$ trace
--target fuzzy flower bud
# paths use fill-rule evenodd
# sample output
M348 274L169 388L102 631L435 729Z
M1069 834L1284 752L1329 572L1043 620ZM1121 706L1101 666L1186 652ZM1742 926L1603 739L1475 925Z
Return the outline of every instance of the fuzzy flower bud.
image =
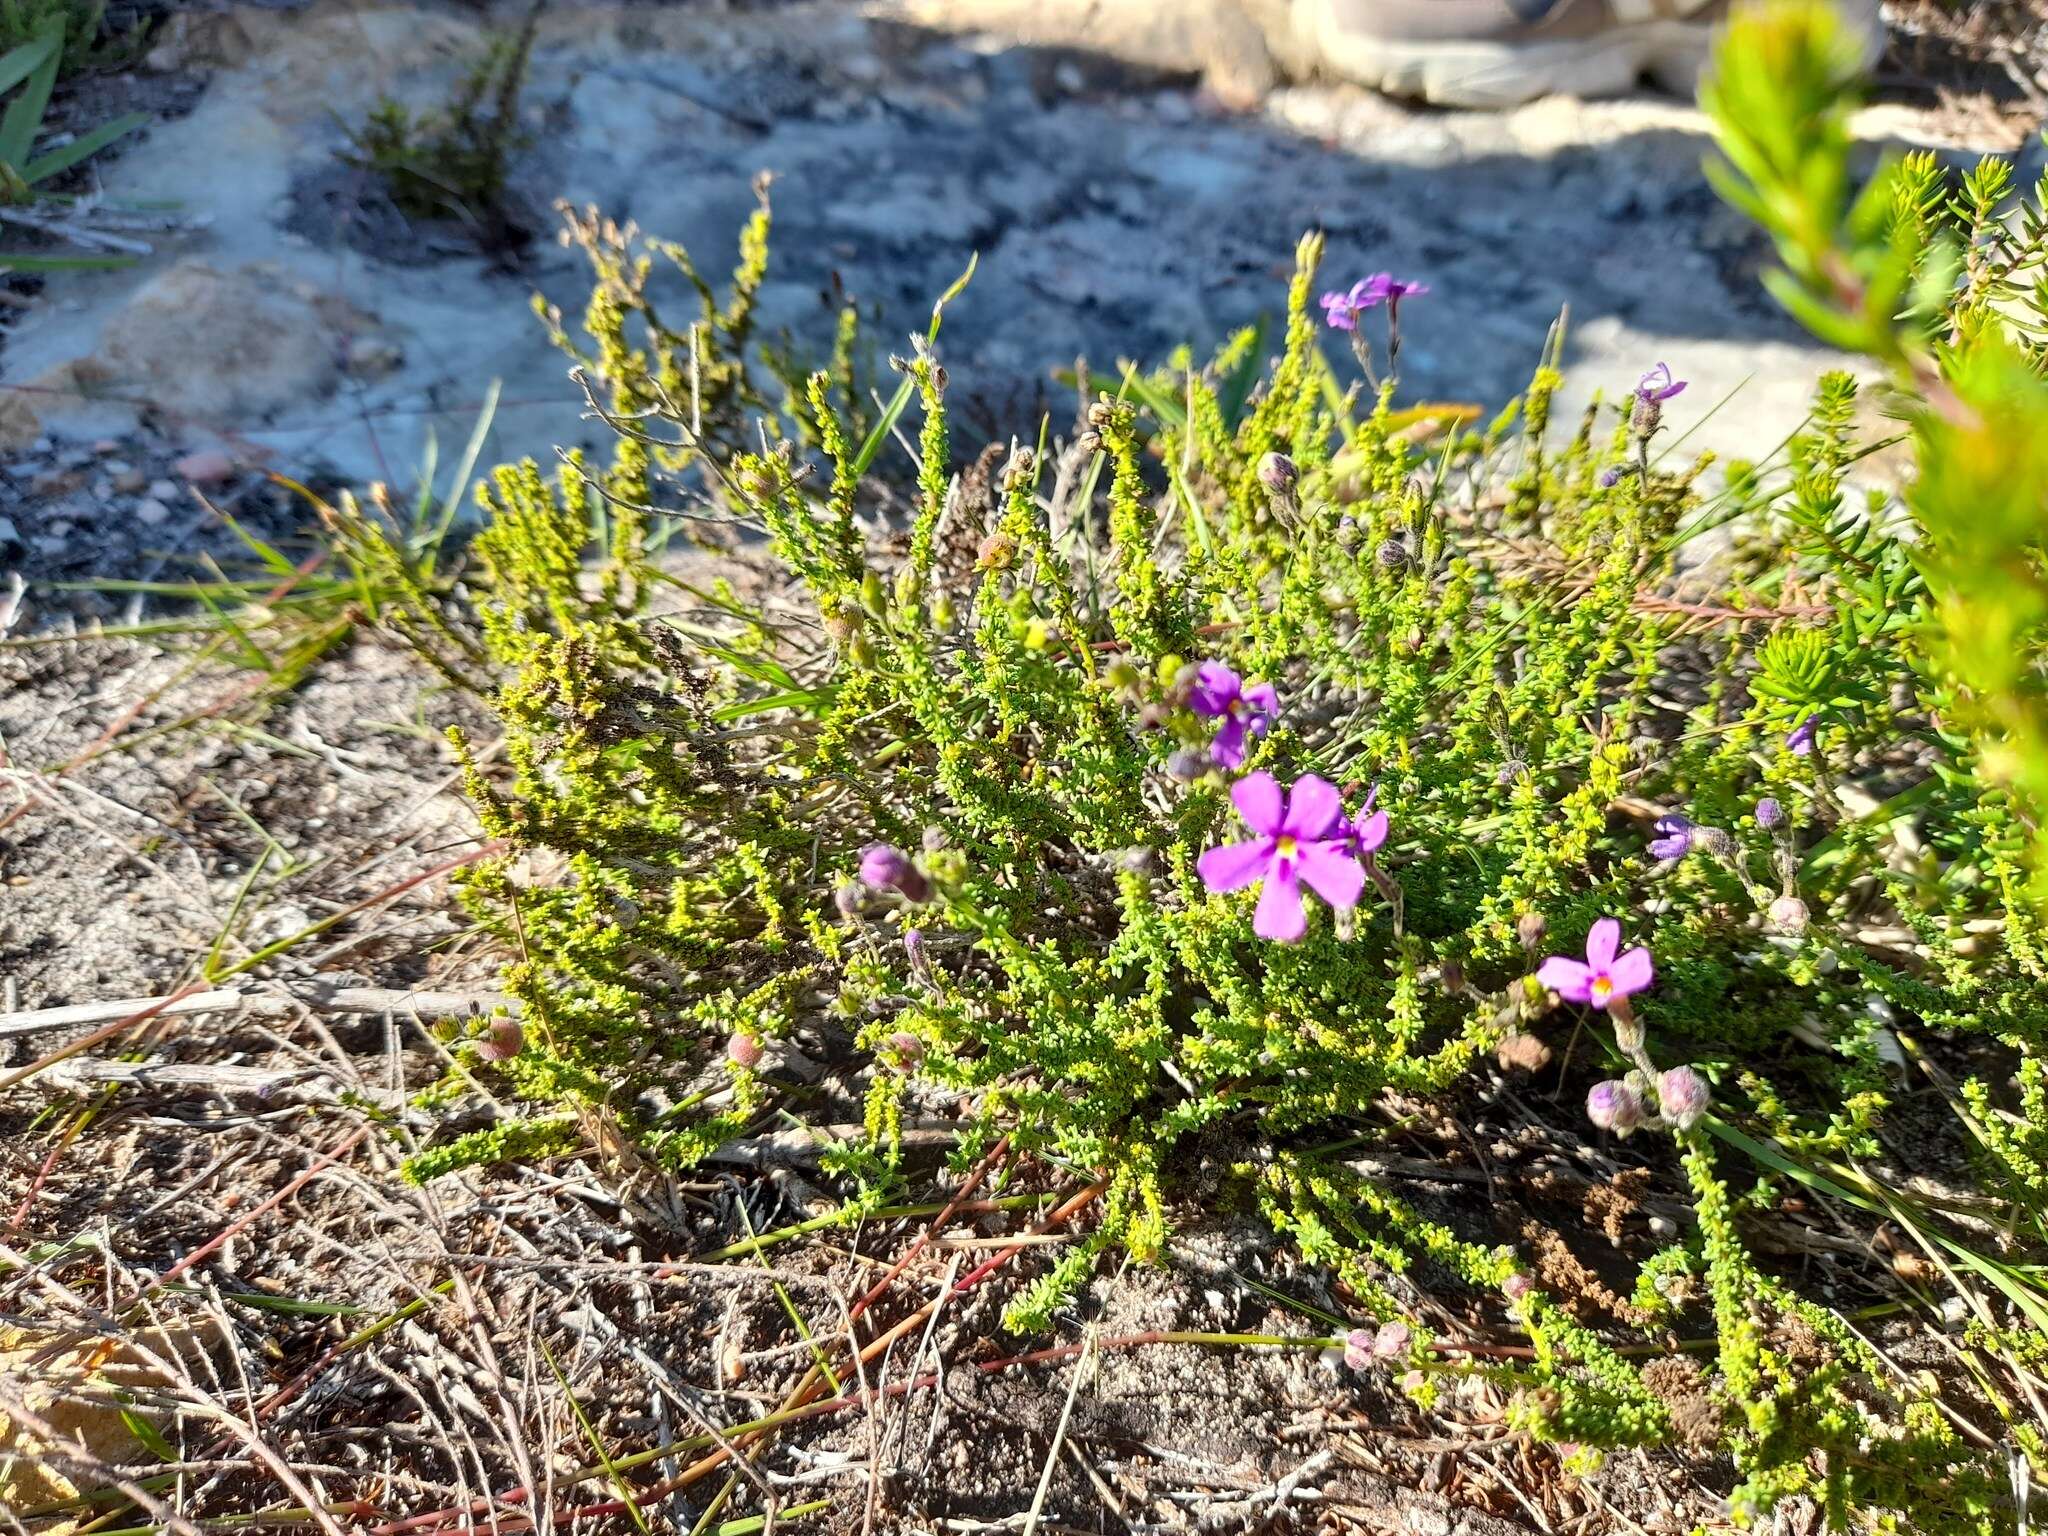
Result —
M735 1031L728 1039L726 1051L727 1059L735 1066L745 1069L753 1069L761 1062L764 1053L762 1042L758 1036L742 1031Z
M1754 816L1758 826L1767 831L1774 830L1784 822L1784 814L1779 801L1772 797L1765 797L1758 800L1754 808Z
M1406 568L1410 560L1410 552L1405 541L1397 536L1384 539L1375 549L1375 559L1381 567L1391 572L1397 572Z
M1409 1348L1412 1336L1411 1331L1407 1324L1398 1320L1383 1323L1375 1334L1372 1345L1372 1353L1379 1360L1390 1360L1406 1354Z
M998 532L987 535L977 547L977 569L984 571L1007 569L1013 562L1016 552L1015 541L1007 534Z
M907 855L890 844L875 843L863 848L859 869L860 880L869 887L880 890L895 889L911 902L923 902L930 897L929 883Z
M1608 1080L1595 1085L1589 1092L1587 1102L1587 1115L1597 1128L1612 1131L1623 1138L1642 1124L1648 1114L1641 1093L1629 1083L1619 1080Z
M858 920L863 914L863 895L860 887L848 881L836 887L834 893L834 906L841 918L848 921Z
M1542 947L1548 926L1541 912L1526 911L1517 919L1516 930L1518 938L1524 950L1532 954Z
M1737 852L1735 839L1724 829L1718 827L1698 826L1693 829L1692 835L1694 844L1713 857L1726 860Z
M1783 934L1796 937L1804 932L1809 922L1809 911L1805 903L1795 895L1788 894L1778 898L1771 903L1768 913L1770 923Z
M1710 1089L1705 1079L1693 1067L1682 1065L1665 1070L1657 1079L1657 1090L1661 1113L1665 1120L1681 1130L1690 1128L1705 1112L1710 1102Z
M1269 452L1260 459L1257 470L1260 483L1276 497L1286 497L1292 494L1299 480L1299 470L1293 458L1278 452Z
M1508 1276L1502 1284L1503 1295L1512 1303L1520 1303L1533 1293L1535 1287L1533 1278L1525 1273L1517 1272Z
M924 933L921 928L911 927L905 929L902 935L902 943L907 963L912 975L921 981L929 981L931 974L931 963Z
M925 1050L923 1041L916 1035L907 1031L897 1031L890 1036L885 1045L885 1053L891 1064L901 1071L908 1072L914 1070L924 1060Z
M1622 477L1622 471L1619 466L1610 465L1600 471L1596 481L1601 489L1612 489L1618 485Z
M1191 783L1199 779L1209 772L1212 765L1211 758L1205 750L1197 748L1185 748L1172 753L1167 760L1166 769L1169 776L1181 783Z
M508 1060L520 1053L524 1044L524 1031L518 1021L509 1017L501 1016L491 1020L476 1046L477 1054L484 1060L496 1062Z

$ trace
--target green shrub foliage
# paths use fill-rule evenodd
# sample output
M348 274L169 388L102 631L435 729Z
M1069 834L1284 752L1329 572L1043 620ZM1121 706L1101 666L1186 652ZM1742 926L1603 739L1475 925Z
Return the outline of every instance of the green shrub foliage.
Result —
M658 318L629 232L577 223L600 280L577 341L549 317L620 440L609 465L505 466L483 490L472 611L407 626L453 676L488 658L503 764L457 736L471 796L503 855L468 874L467 900L504 945L524 1030L513 1053L463 1048L461 1071L501 1072L539 1117L441 1141L415 1159L415 1175L604 1138L680 1166L795 1102L773 1046L796 1030L852 1044L868 1063L866 1140L831 1153L860 1211L895 1181L906 1114L956 1122L963 1160L996 1140L1105 1187L1094 1232L1012 1305L1012 1326L1038 1328L1105 1248L1157 1257L1199 1164L1384 1321L1402 1313L1403 1272L1424 1264L1534 1346L1528 1360L1475 1362L1416 1322L1380 1342L1417 1396L1478 1370L1513 1389L1512 1423L1580 1456L1677 1437L1732 1453L1742 1520L1795 1493L1896 1529L1999 1529L2012 1509L1980 1422L2040 1454L2000 1361L2038 1360L2041 1303L2026 1271L1863 1168L1923 1032L2028 1054L2020 1103L1999 1079L1951 1095L2021 1235L2041 1233L2043 953L2028 858L2038 835L2041 465L2037 329L2002 317L2043 247L2040 207L2007 224L1996 170L1950 185L1929 161L1905 160L1852 199L1833 19L1798 6L1738 26L1716 86L1731 195L1766 219L1788 254L1778 290L1823 333L1896 365L1922 468L1907 519L1848 480L1863 452L1855 381L1831 374L1788 451L1710 479L1675 439L1667 374L1559 424L1555 345L1522 398L1489 421L1367 390L1324 354L1317 236L1301 242L1283 329L1122 374L1091 398L1070 439L1006 443L957 474L938 306L879 419L860 418L851 316L814 377L745 348L768 248L766 200L725 299L671 246L702 303L688 323ZM1456 1101L1535 1035L1612 1064L1588 1108L1690 1184L1695 1218L1641 1273L1636 1344L1583 1324L1486 1231L1453 1230L1345 1160L1386 1128L1370 1107ZM1744 1226L1793 1191L1896 1223L1986 1297L1970 1342L1984 1398L1961 1409L1878 1353L1858 1326L1750 1254ZM1246 838L1261 774L1305 804L1311 775L1342 800L1345 824L1295 827L1326 861L1297 942L1269 938L1298 904L1220 877L1203 855ZM788 580L761 595L679 585L655 556L671 531L712 519L757 530ZM1676 1407L1658 1343L1706 1331L1699 1391ZM907 499L876 468L915 440ZM1655 967L1599 949L1604 918ZM655 511L680 476L693 505Z

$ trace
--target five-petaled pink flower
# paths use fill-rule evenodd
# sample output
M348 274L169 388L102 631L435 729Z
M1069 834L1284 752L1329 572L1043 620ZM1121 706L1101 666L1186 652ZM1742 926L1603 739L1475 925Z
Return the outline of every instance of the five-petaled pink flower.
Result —
M1273 685L1257 681L1246 686L1236 672L1220 662L1203 662L1188 701L1198 714L1223 720L1209 749L1212 759L1224 769L1234 769L1243 763L1246 753L1246 734L1265 735L1280 707Z
M1383 295L1374 292L1370 280L1360 280L1347 291L1324 292L1319 301L1325 312L1326 323L1332 328L1355 332L1359 314L1383 301Z
M1618 920L1604 917L1594 923L1587 937L1585 962L1560 955L1547 958L1537 972L1538 980L1568 1001L1607 1009L1614 1000L1644 990L1653 980L1652 958L1647 948L1638 947L1616 956L1621 932Z
M1304 775L1285 793L1271 773L1255 772L1238 781L1230 790L1234 805L1256 836L1253 840L1210 848L1198 859L1197 870L1211 892L1233 891L1264 880L1252 927L1259 937L1292 943L1304 936L1307 925L1301 889L1303 882L1335 908L1351 909L1363 894L1364 874L1347 846L1352 831L1344 821L1339 790L1319 776Z

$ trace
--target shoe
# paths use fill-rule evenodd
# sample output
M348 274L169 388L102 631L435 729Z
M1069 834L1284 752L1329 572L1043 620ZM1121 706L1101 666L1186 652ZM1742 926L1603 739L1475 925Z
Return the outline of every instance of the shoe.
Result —
M1714 29L1732 10L1731 0L1295 0L1294 29L1330 73L1380 90L1452 107L1508 108L1550 93L1596 96L1628 93L1647 75L1677 94L1693 97L1710 54ZM1841 0L1845 17L1864 34L1868 61L1874 63L1884 39L1878 0Z

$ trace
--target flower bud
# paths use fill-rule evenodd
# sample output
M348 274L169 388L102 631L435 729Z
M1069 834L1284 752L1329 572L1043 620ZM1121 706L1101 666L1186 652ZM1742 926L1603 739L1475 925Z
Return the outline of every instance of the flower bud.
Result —
M1382 1324L1375 1334L1372 1343L1372 1353L1379 1360L1390 1360L1405 1354L1409 1348L1412 1336L1411 1331L1407 1324L1398 1320L1393 1320Z
M1587 1115L1597 1128L1614 1132L1623 1138L1644 1122L1647 1112L1641 1093L1626 1081L1608 1080L1597 1084L1588 1092Z
M1547 925L1545 918L1540 912L1528 911L1520 915L1516 925L1517 936L1524 950L1533 954L1541 948L1546 935Z
M1692 829L1693 842L1704 851L1715 858L1728 859L1736 853L1735 839L1722 827L1698 826Z
M908 856L892 845L877 843L863 848L859 869L860 880L873 889L895 889L912 902L923 902L930 897L929 883Z
M949 846L949 838L944 828L936 825L931 825L924 828L920 835L921 848L926 854L935 853Z
M1611 489L1618 485L1622 477L1622 471L1620 467L1611 465L1601 470L1597 478L1597 485L1603 489Z
M1809 923L1809 911L1805 903L1795 895L1786 894L1778 898L1771 903L1768 913L1770 923L1783 934L1796 937L1804 932Z
M1127 701L1135 701L1141 694L1143 686L1143 674L1129 659L1119 659L1105 669L1104 680L1113 692Z
M1362 541L1363 531L1357 520L1346 514L1339 521L1336 528L1335 539L1340 548L1347 551L1355 550Z
M1682 1065L1666 1070L1657 1079L1657 1091L1661 1113L1665 1120L1681 1130L1690 1128L1705 1112L1710 1102L1710 1089L1705 1079L1693 1067Z
M924 588L923 579L914 565L906 565L898 574L895 584L895 602L899 610L914 610L922 601Z
M1291 495L1299 481L1299 470L1293 458L1278 452L1268 452L1258 462L1257 473L1261 484L1277 498Z
M885 1052L891 1064L901 1071L906 1072L913 1071L925 1058L925 1047L923 1041L916 1035L907 1031L898 1031L890 1035L885 1045Z
M942 634L950 632L956 619L955 605L950 595L942 592L934 595L929 606L929 612L932 625L936 631Z
M879 619L887 616L887 596L880 576L870 569L864 576L861 585L861 605L870 616Z
M1381 567L1391 572L1398 572L1406 568L1410 561L1410 552L1406 541L1397 536L1384 539L1375 549L1375 559Z
M758 1066L764 1054L762 1041L755 1035L742 1031L735 1031L728 1039L726 1053L729 1062L735 1066L744 1069L752 1069Z
M1525 1273L1517 1272L1508 1276L1502 1284L1502 1292L1510 1302L1519 1303L1525 1300L1535 1289L1533 1278Z
M1036 466L1035 449L1021 445L1015 450L1002 471L1001 486L1006 491L1012 490L1016 485L1032 476Z
M1119 867L1128 872L1149 877L1156 877L1164 873L1164 863L1156 850L1147 846L1134 846L1122 850L1117 857Z
M496 1062L508 1060L520 1053L524 1044L524 1031L518 1021L507 1016L499 1016L490 1021L476 1046L477 1054L484 1060Z
M863 892L857 884L846 882L836 887L834 893L834 906L841 918L850 921L859 919L863 914Z
M902 935L902 942L907 964L913 976L921 981L929 981L931 974L931 964L924 933L921 928L911 927L905 929Z
M1784 814L1779 801L1772 797L1765 797L1758 800L1754 809L1754 817L1758 826L1767 831L1774 830L1784 822Z
M1166 763L1166 773L1180 783L1193 783L1209 772L1212 765L1210 755L1206 750L1198 748L1183 748L1170 755Z
M1359 1328L1350 1330L1345 1339L1344 1362L1347 1367L1356 1371L1364 1371L1374 1363L1373 1346L1376 1335L1372 1330Z
M984 571L1007 569L1013 562L1016 551L1015 541L1008 535L999 531L986 536L978 545L977 556L977 569Z

